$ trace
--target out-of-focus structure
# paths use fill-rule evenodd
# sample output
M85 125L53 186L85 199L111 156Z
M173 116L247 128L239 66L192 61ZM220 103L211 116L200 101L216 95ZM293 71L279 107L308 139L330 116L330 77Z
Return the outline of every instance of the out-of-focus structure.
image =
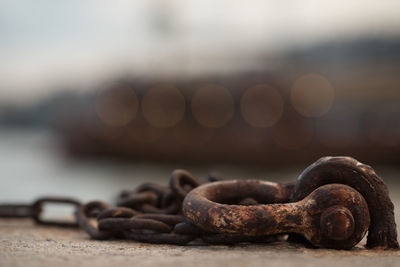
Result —
M400 107L398 103L400 80L396 74L400 69L396 43L387 57L380 55L376 58L368 52L373 48L379 53L381 43L368 42L349 48L350 52L346 59L338 64L331 64L336 59L335 46L312 50L310 55L293 55L287 60L287 65L277 72L253 72L186 80L173 79L167 80L121 80L108 85L94 95L86 112L70 118L69 123L64 121L60 130L69 151L75 155L109 155L137 159L211 161L259 163L271 164L308 161L323 155L352 155L365 161L398 162L400 149ZM358 61L353 58L353 53L361 53L364 48L366 54ZM375 61L380 61L381 66L377 69Z
M307 1L300 1L295 8L287 3L279 5L270 2L247 5L235 4L230 8L230 1L195 5L177 1L150 1L146 3L132 5L132 16L121 6L119 16L133 19L128 23L116 14L102 17L116 19L119 31L110 35L125 44L108 56L120 64L109 63L115 67L94 73L90 85L67 81L66 75L57 86L74 90L60 90L47 100L42 99L31 106L15 107L3 101L1 121L3 125L47 125L55 129L66 151L74 157L111 157L132 160L186 161L199 162L239 162L263 164L281 164L309 162L323 155L349 155L368 162L400 163L400 34L394 25L395 9L370 3L365 8L365 16L356 17L357 7L341 1L330 10ZM90 65L84 59L91 53L89 48L83 56L70 55L86 64L77 65L85 79L93 74L89 71L98 63ZM134 22L132 36L123 36L121 29ZM331 20L318 17L319 11L328 16ZM296 27L311 30L298 32ZM368 18L373 13L375 24ZM3 81L13 81L11 76ZM309 22L316 18L316 25Z

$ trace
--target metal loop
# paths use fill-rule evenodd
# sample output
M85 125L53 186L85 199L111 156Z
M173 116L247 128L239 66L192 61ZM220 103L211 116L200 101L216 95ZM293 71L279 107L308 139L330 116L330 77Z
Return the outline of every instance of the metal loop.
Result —
M139 214L140 213L136 211L129 208L121 207L116 207L118 208L113 208L104 210L100 212L97 216L97 220L99 220L107 218L130 218L134 216Z
M88 233L91 238L101 240L112 238L114 233L106 231L101 231L94 225L92 223L89 219L99 215L103 211L107 209L111 209L112 207L106 203L99 201L93 201L81 206L76 213L76 218L79 225L82 229Z
M143 212L145 213L164 214L174 214L180 212L182 206L181 205L181 201L175 200L177 201L172 202L168 207L164 208L159 208L155 206L147 204L142 205L139 209Z
M146 191L144 192L140 192L134 193L125 197L125 198L119 200L117 204L118 206L127 207L135 209L136 208L137 210L140 206L144 204L157 205L159 197L156 193L150 191Z
M185 221L186 222L183 222L176 224L173 231L176 233L186 235L193 235L197 236L201 234L204 231L198 227L192 224Z
M170 192L170 190L168 187L152 183L145 183L140 185L133 191L137 193L146 192L148 191L156 193L160 198L166 194Z
M314 190L323 185L335 183L344 184L356 189L366 199L371 215L371 223L367 239L367 247L372 248L377 247L398 249L397 233L394 214L394 206L389 197L388 189L382 180L370 166L363 164L355 159L350 157L323 157L304 170L298 178L291 197L292 201L297 201L302 199Z
M164 223L160 221L150 219L140 218L136 218L134 217L129 219L123 218L109 218L103 219L98 221L98 229L101 231L119 231L117 232L128 230L149 230L160 233L168 233L171 231L171 227Z
M197 187L201 184L194 176L187 171L185 170L178 169L178 170L173 171L170 177L170 179L169 184L172 191L180 200L183 200L189 191ZM189 186L187 187L185 189L185 186Z
M135 217L135 218L148 219L156 220L164 223L170 225L174 226L179 223L183 222L185 218L181 215L160 214L141 214L136 216Z
M41 198L37 200L32 204L33 214L32 218L34 219L37 224L46 225L65 227L79 227L78 223L76 222L65 221L57 220L46 220L42 218L42 214L43 208L44 205L49 203L68 204L74 206L76 210L81 206L81 203L77 200L71 198L49 197L44 197L46 198Z
M37 211L39 210L34 209L32 205L24 204L4 204L0 205L0 217L7 218L28 218L32 217L39 212Z
M185 199L183 205L183 214L192 223L206 231L226 235L260 236L290 233L302 233L314 246L341 249L349 249L362 240L368 229L370 221L367 203L360 193L353 188L342 184L330 184L319 187L304 199L295 203L282 202L282 197L287 198L289 194L282 185L267 182L251 180L245 181L232 181L216 182L203 185L191 191ZM252 194L255 189L270 192L277 201L273 204L245 206L228 204L232 199L246 197ZM254 198L258 200L258 195L254 193Z

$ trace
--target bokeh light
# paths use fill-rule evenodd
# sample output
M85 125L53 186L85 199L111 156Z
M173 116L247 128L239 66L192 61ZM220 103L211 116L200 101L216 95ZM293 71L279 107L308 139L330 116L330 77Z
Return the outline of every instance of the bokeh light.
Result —
M334 89L333 85L324 77L320 75L316 74L308 74L300 77L295 81L291 89L290 95L292 104L296 111L302 115L308 117L319 117L328 112L332 105L334 101L335 96Z
M202 86L197 90L192 98L192 112L194 117L198 123L205 127L212 128L217 128L222 127L228 123L232 119L234 112L234 102L232 96L228 90L222 86L212 84L210 85Z
M254 127L259 128L264 128L269 127L275 124L280 118L282 114L283 110L283 100L281 96L277 90L265 84L260 84L246 90L241 99L240 107L243 116L247 123Z
M133 89L127 86L123 86L115 88L111 90L107 90L100 92L96 99L95 104L95 109L96 113L101 120L108 126L117 127L124 126L131 122L135 117L137 113L139 104L138 99Z
M149 123L154 127L165 128L171 127L175 125L181 121L184 115L185 109L185 101L184 97L180 91L176 87L169 85L161 85L156 85L149 89L144 96L142 102L142 108L144 116Z

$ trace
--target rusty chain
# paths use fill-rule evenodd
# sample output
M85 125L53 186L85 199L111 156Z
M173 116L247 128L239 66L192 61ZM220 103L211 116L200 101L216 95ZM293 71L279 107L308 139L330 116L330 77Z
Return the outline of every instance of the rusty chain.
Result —
M239 180L223 181L215 175L209 175L209 182L202 184L186 170L175 170L171 175L168 187L150 183L142 184L135 189L122 191L118 197L116 208L102 201L94 201L84 204L76 200L67 198L40 198L30 205L20 204L11 204L0 205L0 217L33 218L38 224L68 227L79 227L88 233L91 238L100 240L115 239L129 239L141 242L183 245L196 240L212 244L227 244L247 242L266 243L284 239L284 235L290 235L287 240L294 241L305 240L314 247L341 249L350 249L360 242L368 231L367 248L398 249L396 226L394 218L394 207L389 197L387 187L370 166L365 165L352 158L346 157L324 157L307 167L294 184L282 184L256 180ZM43 215L43 206L49 203L64 203L75 207L76 222L44 220Z

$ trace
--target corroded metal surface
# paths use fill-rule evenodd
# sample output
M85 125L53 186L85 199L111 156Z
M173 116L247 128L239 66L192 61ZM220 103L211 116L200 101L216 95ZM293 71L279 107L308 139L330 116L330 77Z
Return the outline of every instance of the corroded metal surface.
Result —
M31 204L4 204L0 205L0 217L19 218L32 218L37 224L53 226L66 227L78 227L77 223L72 221L58 220L53 220L45 219L43 215L44 211L43 207L47 204L54 203L69 205L73 206L76 209L82 205L78 200L66 197L43 197L38 199Z
M322 186L301 201L293 203L272 204L247 206L224 204L234 196L251 194L252 189L263 187L266 191L270 191L274 203L278 203L285 198L285 187L275 184L256 181L228 181L204 185L190 192L183 203L183 213L193 224L211 232L235 234L250 236L265 236L286 233L302 233L314 246L345 249L351 248L361 240L368 229L370 221L368 207L363 197L354 189L345 185L334 184ZM225 188L222 192L230 193L221 193L221 188ZM246 187L248 191L240 190Z
M298 178L291 197L292 201L296 201L301 200L317 188L323 185L333 183L337 183L349 185L361 193L367 202L371 216L371 225L368 233L367 246L371 248L379 247L386 248L399 248L397 237L396 226L394 216L394 206L389 197L388 189L382 180L370 166L363 164L352 158L348 157L325 157L320 159L306 169Z
M177 196L182 200L184 199L188 192L194 188L195 188L200 185L200 182L191 174L188 171L179 169L173 171L170 177L169 185L173 193Z

